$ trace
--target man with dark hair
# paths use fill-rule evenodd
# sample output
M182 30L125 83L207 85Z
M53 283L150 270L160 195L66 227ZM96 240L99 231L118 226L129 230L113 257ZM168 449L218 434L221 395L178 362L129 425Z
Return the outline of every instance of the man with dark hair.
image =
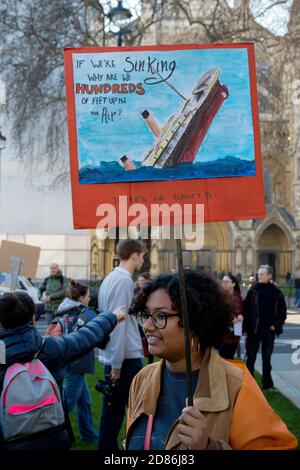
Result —
M105 365L105 376L108 381L117 380L121 382L121 387L118 387L118 399L110 400L105 394L103 398L102 414L100 421L100 427L98 449L106 451L118 449L117 439L125 414L125 409L128 402L129 388L134 377L142 367L143 352L141 339L136 319L127 313L133 300L134 288L132 275L142 267L145 250L144 244L139 240L128 239L120 241L117 246L117 253L120 258L120 264L104 279L99 290L98 303L102 311L109 307L114 309L121 306L126 313L126 328L116 328L115 332L110 336L110 340L104 350L100 350L100 361Z
M250 288L244 301L244 315L243 330L247 335L246 352L247 350L247 366L252 375L254 375L254 367L258 350L261 342L262 348L262 385L264 389L268 389L273 388L273 381L271 375L271 357L273 350L275 335L279 336L283 331L283 327L286 317L286 305L284 296L278 287L272 281L272 268L268 265L260 265L258 272L258 283Z
M145 248L144 243L139 240L131 239L127 239L125 240L120 240L118 243L116 251L121 260L126 261L135 253L139 254L143 253L144 256L145 252Z

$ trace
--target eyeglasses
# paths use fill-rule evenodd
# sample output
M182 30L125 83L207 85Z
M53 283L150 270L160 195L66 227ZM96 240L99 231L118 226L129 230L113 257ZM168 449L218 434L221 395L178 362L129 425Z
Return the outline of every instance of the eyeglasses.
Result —
M151 318L152 322L155 327L159 329L163 329L166 327L167 323L167 319L170 317L181 316L180 314L168 314L163 312L157 311L151 314L147 311L139 311L136 316L139 324L142 328L143 328L148 319Z

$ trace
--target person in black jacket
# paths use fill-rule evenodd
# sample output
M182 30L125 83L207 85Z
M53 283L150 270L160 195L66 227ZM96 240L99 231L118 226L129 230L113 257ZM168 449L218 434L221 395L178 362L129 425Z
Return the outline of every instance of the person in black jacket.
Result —
M275 335L279 336L283 331L283 325L286 319L286 305L284 296L278 287L276 287L272 281L272 268L268 265L261 265L258 271L258 283L250 288L244 301L244 315L243 330L247 336L246 348L247 356L247 366L252 375L254 375L254 367L258 350L261 342L262 348L262 385L264 389L268 389L273 388L273 381L271 375L271 357L273 350Z
M7 293L0 297L0 343L5 345L5 364L0 363L0 394L3 387L3 382L6 370L9 366L17 362L24 363L30 361L36 356L48 369L55 379L62 391L63 367L91 351L94 347L105 347L110 334L118 322L122 321L126 317L120 308L115 312L103 312L77 331L60 337L47 336L44 340L34 325L34 304L32 300L26 293L16 292L15 294ZM39 433L34 437L34 429L32 436L26 440L19 441L4 442L0 428L0 449L17 450L35 450L70 449L70 440L66 429L59 429L53 428L43 434Z

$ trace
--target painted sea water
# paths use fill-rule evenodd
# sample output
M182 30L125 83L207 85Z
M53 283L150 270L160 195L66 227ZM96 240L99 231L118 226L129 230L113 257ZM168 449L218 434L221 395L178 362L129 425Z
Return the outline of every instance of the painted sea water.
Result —
M81 184L116 183L139 181L153 181L185 179L211 178L226 177L251 176L255 176L256 172L254 160L244 160L230 156L228 156L223 159L210 162L184 163L176 166L159 169L151 167L147 167L141 166L140 162L134 161L138 169L127 171L117 162L103 162L97 167L88 165L79 170L79 178Z

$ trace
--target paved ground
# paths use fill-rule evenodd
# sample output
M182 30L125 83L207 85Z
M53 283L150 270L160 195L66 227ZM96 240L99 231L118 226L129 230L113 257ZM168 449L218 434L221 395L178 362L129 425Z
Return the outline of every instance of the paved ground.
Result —
M272 374L274 385L280 392L288 398L300 409L300 315L299 310L289 309L287 320L284 327L284 333L278 338L275 341L274 351L272 357ZM261 373L261 367L262 363L261 358L261 354L258 354L257 360L255 366L257 370Z

